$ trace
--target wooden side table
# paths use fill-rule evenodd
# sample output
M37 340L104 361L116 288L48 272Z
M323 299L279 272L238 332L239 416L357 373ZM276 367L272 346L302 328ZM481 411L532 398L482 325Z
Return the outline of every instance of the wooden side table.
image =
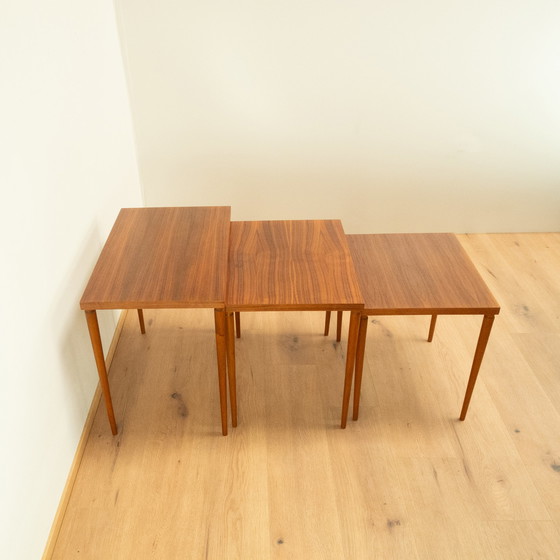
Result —
M368 321L368 316L381 315L432 315L428 340L432 339L437 317L442 314L463 315L482 315L483 319L460 416L464 421L495 317L501 311L498 304L454 234L373 234L368 235L348 235L347 239L358 277L365 304L361 316L356 359L353 416L354 421L358 419L361 383Z
M272 221L232 222L230 237L228 292L226 304L228 348L228 364L233 427L237 425L235 360L234 314L242 311L347 310L351 312L345 377L343 393L343 406L341 426L345 427L346 423L355 357L360 315L363 308L363 300L345 235L340 220L297 220L293 221Z
M220 398L223 434L227 435L226 339L225 300L226 294L230 215L230 207L173 207L169 208L130 208L121 210L93 271L79 306L85 311L94 354L112 433L116 435L117 429L101 341L96 311L102 309L138 309L141 329L145 333L142 309L173 308L214 308Z

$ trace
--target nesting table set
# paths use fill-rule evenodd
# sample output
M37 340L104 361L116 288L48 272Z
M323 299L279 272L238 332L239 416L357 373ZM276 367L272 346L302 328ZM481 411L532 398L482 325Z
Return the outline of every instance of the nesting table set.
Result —
M357 420L368 315L428 314L432 316L429 340L438 314L479 314L484 316L460 419L465 417L494 319L501 309L453 234L346 235L339 220L295 220L230 222L230 207L122 208L79 303L85 313L112 434L117 431L96 311L104 309L136 309L144 333L143 309L180 308L208 308L214 310L222 434L227 436L227 387L229 383L232 425L237 426L234 315L244 311L280 311L307 310L350 313L343 395L341 428L346 426L352 384L354 379L353 418Z

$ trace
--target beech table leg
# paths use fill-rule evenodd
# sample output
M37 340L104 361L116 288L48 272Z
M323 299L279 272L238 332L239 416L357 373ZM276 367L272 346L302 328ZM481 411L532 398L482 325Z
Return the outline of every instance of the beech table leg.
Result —
M437 315L432 315L429 329L429 333L427 341L432 342L436 324L437 319Z
M339 342L341 341L342 323L343 311L338 311L337 314L337 332L336 341Z
M324 336L328 336L330 327L331 311L326 311L325 320L324 332Z
M227 335L226 343L227 349L228 375L232 423L233 428L237 426L237 410L236 387L236 377L235 354L234 323L234 313L227 313L227 323L226 327ZM240 313L237 312L235 315L236 321Z
M138 309L138 315L141 333L144 334L145 334L145 325L144 321L143 310L142 309Z
M350 395L356 356L356 350L358 335L361 314L359 310L351 310L348 339L347 354L345 377L343 395L343 399L341 425L342 430L346 427L348 412Z
M240 338L241 336L240 314L240 312L235 312L235 322L236 334L237 338Z
M494 319L494 315L486 315L483 320L474 358L462 408L460 416L460 420L465 420L466 415L478 374L488 341Z
M353 419L355 422L358 418L361 387L364 359L368 321L368 316L362 315L360 319L359 331L356 352L355 379L353 409Z
M117 435L117 427L115 419L105 362L100 334L96 310L87 310L85 313L94 355L96 363L102 391L105 403L111 430L113 435Z
M214 309L215 321L215 330L217 354L219 389L222 432L223 436L227 435L227 401L226 364L226 321L224 309Z

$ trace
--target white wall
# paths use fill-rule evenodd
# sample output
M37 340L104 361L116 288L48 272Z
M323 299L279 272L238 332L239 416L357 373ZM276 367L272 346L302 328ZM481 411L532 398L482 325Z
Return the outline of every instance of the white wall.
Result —
M32 1L3 3L0 19L0 260L0 348L0 556L12 560L40 558L51 526L97 382L97 376L85 320L78 307L81 294L104 241L120 207L142 205L128 101L112 1L79 2L73 0ZM100 318L106 350L115 327L114 313L106 312Z
M560 229L560 6L558 0L513 1L509 0L394 0L288 0L280 2L257 0L232 1L115 0L129 81L141 173L147 205L200 204L231 204L236 219L342 217L347 231L519 231Z

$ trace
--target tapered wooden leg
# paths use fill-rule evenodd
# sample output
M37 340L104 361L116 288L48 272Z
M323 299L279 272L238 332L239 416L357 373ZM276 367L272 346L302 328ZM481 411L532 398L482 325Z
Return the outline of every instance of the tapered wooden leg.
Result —
M144 321L143 310L142 309L138 309L138 315L141 333L144 334L145 334L145 325Z
M214 309L215 323L215 329L217 356L218 371L219 389L220 405L222 429L222 434L227 436L227 400L226 363L227 359L226 356L226 321L224 309Z
M105 403L111 430L113 435L117 435L117 427L115 419L105 362L100 334L96 310L87 310L85 313L94 355L96 363L102 391Z
M240 314L240 312L235 312L235 322L236 334L237 338L240 338L241 336Z
M437 319L437 315L432 315L429 329L429 333L427 341L432 342L436 324Z
M330 328L331 311L326 311L325 320L324 332L324 336L328 336Z
M359 330L356 352L355 373L354 395L353 408L353 419L355 422L358 418L360 398L362 377L364 359L368 321L368 316L362 315L360 319Z
M352 310L350 316L350 321L348 337L347 356L343 395L343 399L341 425L342 430L346 427L348 412L351 388L356 356L356 350L358 335L361 314L359 310Z
M337 334L336 338L337 342L340 342L341 340L342 325L343 311L338 311L337 314Z
M468 408L477 378L478 374L488 341L495 316L493 315L486 315L483 320L480 333L478 340L474 358L462 408L460 416L460 420L465 420Z
M237 410L236 387L236 376L235 353L234 322L234 313L227 313L227 351L228 373L230 400L232 423L233 428L237 426ZM235 315L236 321L239 314L238 312Z

